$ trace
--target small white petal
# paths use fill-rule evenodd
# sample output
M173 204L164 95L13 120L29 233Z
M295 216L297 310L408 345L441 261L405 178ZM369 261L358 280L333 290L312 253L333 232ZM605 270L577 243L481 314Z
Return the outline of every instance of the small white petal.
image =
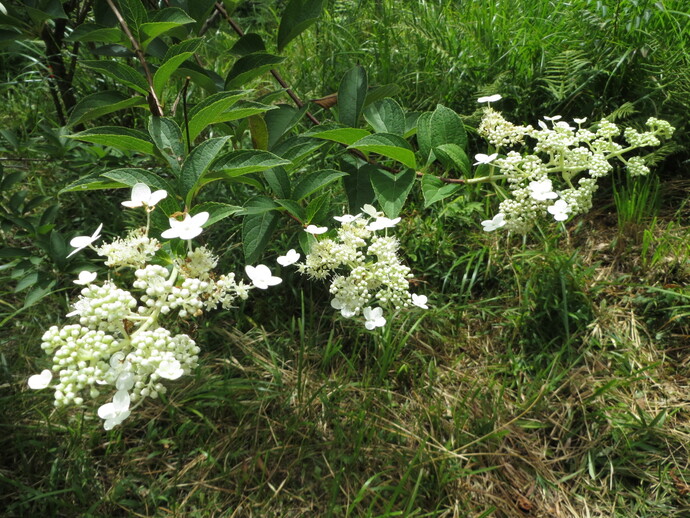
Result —
M473 165L487 164L491 162L497 158L498 157L498 153L494 153L490 155L488 155L481 153L479 153L475 155L475 160L477 161Z
M39 374L33 375L29 377L28 382L29 388L36 390L42 389L47 387L50 383L52 379L52 373L49 369L45 369Z
M328 227L319 227L315 225L311 224L305 228L305 231L313 235L317 235L322 234L328 231Z
M502 96L499 94L494 94L494 95L479 97L477 100L478 103L487 103L496 102L502 99Z
M412 294L411 298L414 305L424 309L428 309L428 305L427 304L428 298L424 295Z
M296 262L301 258L300 254L293 249L291 249L283 256L279 256L276 261L282 266L288 266Z
M78 279L73 281L76 285L86 285L92 282L96 279L97 275L95 272L85 271L81 271L78 276Z

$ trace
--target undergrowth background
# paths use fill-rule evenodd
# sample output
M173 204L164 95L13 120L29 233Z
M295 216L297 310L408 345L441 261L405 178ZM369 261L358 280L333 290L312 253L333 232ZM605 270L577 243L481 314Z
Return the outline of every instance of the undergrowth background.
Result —
M492 2L332 0L319 22L292 46L280 72L303 99L318 99L336 91L343 73L359 62L367 69L371 85L399 84L398 101L409 110L428 110L440 102L465 115L468 128L479 123L477 96L501 92L506 119L527 125L546 115L608 117L634 125L650 116L667 119L678 128L674 146L658 156L651 178L629 180L615 174L598 194L594 210L561 229L546 225L524 238L482 232L479 222L492 214L495 200L479 187L470 187L446 202L425 210L421 199L409 204L397 232L417 289L429 295L432 309L417 318L400 316L377 335L333 315L326 287L288 274L281 285L232 312L218 312L197 323L197 340L203 351L198 373L177 383L162 401L146 403L138 415L107 434L91 409L54 412L51 394L28 391L25 379L44 367L39 338L49 326L63 322L74 289L70 278L44 262L33 265L58 277L48 296L29 306L9 262L0 268L0 506L3 516L209 516L649 517L690 516L688 380L690 357L690 276L687 193L688 143L686 116L690 102L690 17L685 1L545 1L503 0ZM115 166L128 158L64 139L51 108L37 42L21 41L1 56L0 158L4 173L26 172L23 188L49 199L93 162ZM94 195L68 194L59 197L59 224L68 229L89 228L107 219L112 229L126 226L118 192ZM233 14L246 31L273 34L283 2L242 1ZM225 269L242 269L239 223L229 223L204 238L221 254ZM235 41L230 32L211 27L203 53L224 73L222 55ZM32 246L4 228L3 239L9 246ZM102 87L84 80L75 86L85 95ZM3 209L16 202L14 191L2 193ZM279 235L272 253L288 248ZM255 87L275 89L269 77Z

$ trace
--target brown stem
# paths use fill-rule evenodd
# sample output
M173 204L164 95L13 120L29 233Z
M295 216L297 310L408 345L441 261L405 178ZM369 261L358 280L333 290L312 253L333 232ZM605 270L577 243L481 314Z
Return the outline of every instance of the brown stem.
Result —
M149 87L149 92L148 101L150 110L153 116L163 117L163 111L154 89L153 82L153 78L148 66L144 53L138 41L132 33L127 23L115 5L112 0L106 0L116 17L126 35L132 44L136 54L143 68Z

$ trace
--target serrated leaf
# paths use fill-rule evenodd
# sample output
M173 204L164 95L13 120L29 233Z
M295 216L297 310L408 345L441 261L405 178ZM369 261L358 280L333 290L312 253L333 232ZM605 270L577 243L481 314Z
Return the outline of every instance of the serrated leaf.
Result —
M268 150L268 129L264 118L259 115L253 115L248 118L248 124L253 148L256 150Z
M471 170L470 161L465 152L461 147L455 144L443 144L434 148L434 153L439 160L443 163L446 168L459 171L465 175L469 175Z
M278 51L281 52L286 46L291 41L298 36L317 21L323 10L325 0L291 0L286 7L282 15L277 36L277 43Z
M221 220L238 213L242 210L242 207L233 205L215 202L204 202L193 207L193 209L189 212L193 215L203 212L209 212L209 220L205 223L204 228L206 228Z
M225 82L225 89L228 90L240 87L274 67L285 60L285 57L262 52L247 55L240 58L236 61L227 76Z
M230 53L237 56L243 56L254 53L265 52L266 48L262 38L258 33L247 33L238 39L230 50Z
M222 122L221 114L225 113L229 109L239 101L247 93L239 91L233 92L222 92L210 96L193 108L188 115L189 121L188 125L190 138L193 141L208 125L218 122Z
M378 102L372 104L364 110L364 115L365 119L377 133L388 133L403 136L405 132L405 115L399 104L391 98L386 98Z
M94 42L117 43L122 43L124 35L120 29L116 28L106 27L91 23L85 23L78 26L66 39L68 41Z
M190 206L194 196L195 196L203 176L217 157L223 147L230 138L229 136L225 136L207 140L203 142L192 151L182 165L180 173L180 189L184 196L186 204Z
M201 37L184 41L179 44L171 46L166 53L164 61L154 74L153 79L154 90L158 96L161 96L164 86L175 71L188 59L195 53L202 41Z
M192 82L208 92L212 94L217 93L224 88L224 81L220 76L211 70L207 70L203 69L194 63L188 60L173 73L173 76L182 79L189 77Z
M432 175L424 175L421 180L422 191L425 202L425 208L454 194L460 189L460 184L450 184L442 182L440 179Z
M274 211L253 215L246 215L243 222L242 237L245 259L248 264L254 263L258 260L269 241L278 221L278 214Z
M342 177L347 176L347 173L330 169L326 169L311 173L301 179L294 188L293 191L292 198L298 201L314 193Z
M416 174L413 169L408 169L403 172L397 174L393 174L383 170L379 170L375 173L371 174L370 178L376 197L384 212L389 218L393 218L397 216L402 208L407 197L415 182Z
M95 118L124 109L134 107L144 107L148 105L145 97L132 97L117 91L104 91L86 96L75 106L70 115L69 126L74 126Z
M98 61L92 60L90 61L81 61L80 63L90 69L98 71L114 79L122 84L130 87L145 95L148 95L148 84L143 74L140 73L130 66L120 62L109 60Z
M462 121L458 114L451 109L439 104L431 115L428 128L430 135L430 140L432 148L447 144L455 144L464 150L467 145L467 135Z
M292 167L286 169L290 170L299 165L302 160L313 155L315 151L324 145L324 141L313 138L299 136L295 136L282 141L272 150L273 153L286 159L292 162Z
M367 93L368 86L366 70L362 67L358 65L347 71L340 84L338 92L338 119L340 123L350 127L357 127L360 115L362 111Z
M300 109L284 104L278 104L274 110L269 111L265 114L264 118L268 131L268 149L271 149L284 134L296 125L306 112L308 107L306 104Z
M148 154L155 154L155 145L146 134L140 131L123 127L107 126L89 129L70 136L68 137L78 140L113 147L121 150L138 152Z
M328 140L349 146L361 139L371 134L368 130L363 129L346 127L340 128L316 127L304 135L316 138Z
M214 172L209 173L208 177L235 177L250 173L264 171L276 167L290 165L290 161L275 155L267 151L253 150L240 150L228 153L220 157L213 166Z
M378 133L364 137L348 147L353 148L365 152L373 152L397 161L412 169L416 169L416 162L414 154L409 144L401 136L385 133Z
M314 221L322 221L326 216L330 209L330 201L332 198L330 194L325 193L311 200L306 207L306 215L304 223L309 224Z
M303 224L306 218L306 214L304 209L297 203L293 200L285 199L277 199L276 202L282 207L299 222Z
M169 118L161 117L153 117L149 118L148 131L154 143L168 163L170 164L174 172L179 172L180 166L184 159L185 155L185 145L182 139L182 133L179 127L175 121Z
M291 185L290 180L284 168L282 167L274 167L263 171L264 178L270 187L279 198L286 198L290 197L291 191Z
M135 33L138 31L139 26L147 20L147 12L141 0L119 0L118 2L120 10L131 30Z
M242 215L256 215L277 210L278 206L273 200L264 196L255 196L248 201L239 213Z
M195 20L189 17L182 9L171 7L157 11L152 21L143 23L139 26L140 33L146 36L141 42L144 50L153 39L177 27L187 24L196 22Z
M371 182L371 175L378 173L378 168L370 164L366 164L358 168L354 168L347 176L343 178L343 182L348 200L349 209L352 214L358 213L365 204L371 204L375 198L375 194Z

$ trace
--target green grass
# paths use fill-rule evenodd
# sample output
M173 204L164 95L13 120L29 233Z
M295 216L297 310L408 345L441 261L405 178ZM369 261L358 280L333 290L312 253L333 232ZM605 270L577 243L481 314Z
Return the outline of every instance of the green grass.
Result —
M683 2L563 2L339 1L331 1L322 20L294 42L280 72L304 99L335 92L344 72L359 61L367 67L371 84L399 83L401 104L411 110L429 109L441 101L474 119L477 95L502 92L508 118L532 123L545 114L597 117L615 111L636 123L653 114L681 123L675 156L657 155L656 176L618 183L598 193L594 210L561 229L546 226L525 238L483 233L478 222L494 213L495 200L475 187L426 210L413 198L397 231L416 292L429 294L431 310L424 313L401 313L383 330L372 334L333 314L326 286L284 272L284 284L230 312L216 312L197 322L196 337L203 350L198 372L175 383L162 400L149 401L121 426L106 433L93 408L54 410L50 393L28 391L26 378L48 365L39 343L45 328L64 321L68 297L76 293L66 272L55 272L58 291L27 308L7 265L0 268L0 504L3 516L358 517L685 517L690 513L687 384L690 256L685 165L687 142L680 119L690 104L688 17ZM29 180L16 188L50 196L95 161L115 168L124 158L97 153L63 139L37 116L52 111L45 87L21 90L5 77L3 121L17 136L17 145L1 140L3 156L49 158L49 164L14 163L4 171L26 170ZM106 218L113 233L127 225L113 196L62 195L59 228L68 233ZM229 223L204 237L220 252L223 270L241 271L238 224ZM236 16L247 30L271 32L277 22L277 3L256 2L242 6ZM203 50L205 60L217 55L235 40L220 30ZM4 229L3 245L31 246L26 237ZM37 70L22 60L21 77L33 78ZM295 246L281 236L273 251ZM275 88L268 79L259 88Z

